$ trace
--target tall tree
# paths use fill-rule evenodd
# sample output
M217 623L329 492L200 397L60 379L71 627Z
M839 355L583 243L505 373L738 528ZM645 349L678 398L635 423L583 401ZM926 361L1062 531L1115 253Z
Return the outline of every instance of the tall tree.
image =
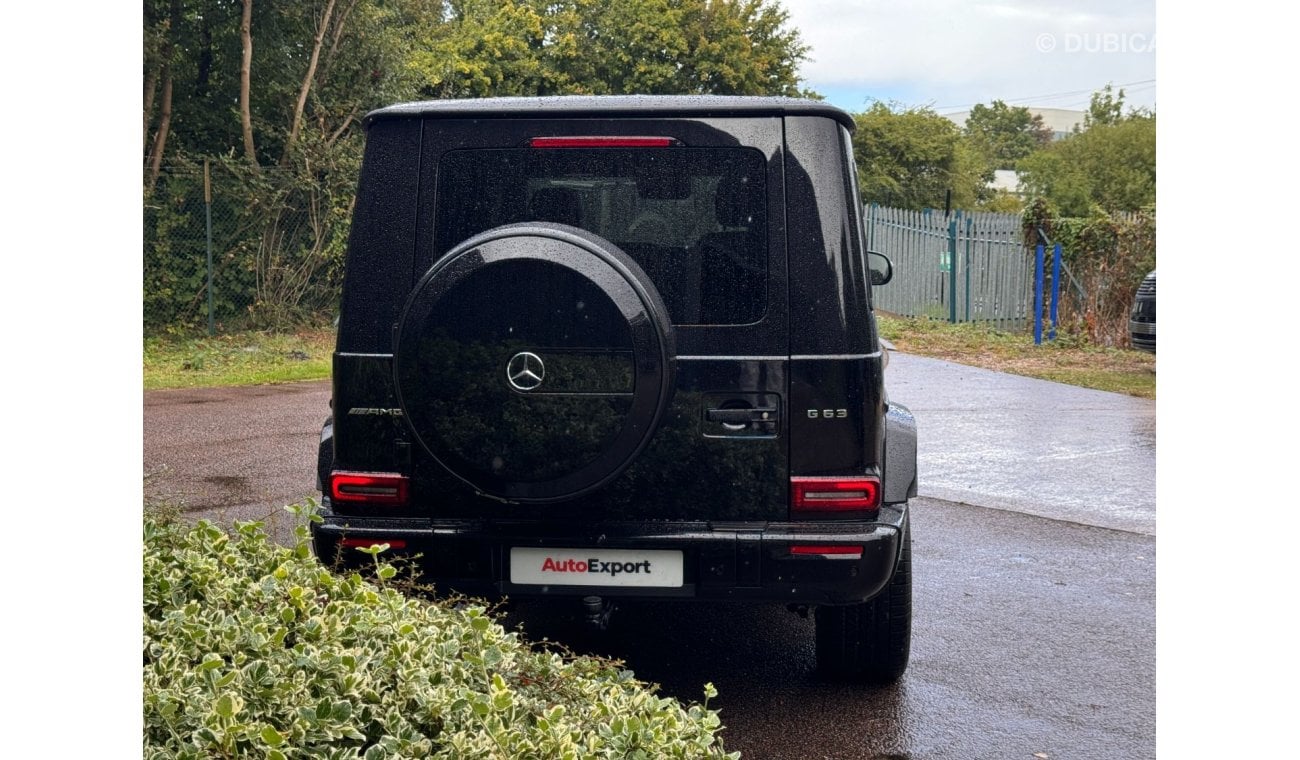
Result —
M149 172L147 188L151 192L158 181L170 131L172 117L174 84L174 64L177 56L175 40L179 36L180 18L180 0L171 0L160 57L160 64L162 81L161 108L159 123L149 155Z
M253 48L251 31L253 0L243 0L240 27L241 48L242 52L240 70L239 105L242 135L245 157L254 167L258 167L251 115L251 71Z
M291 153L298 138L309 92L315 79L322 46L331 22L336 0L328 0L323 16L318 23L309 62L301 84L291 120L289 133L286 139L280 164L287 164Z
M853 141L863 202L877 202L909 209L942 208L950 190L954 206L972 208L986 193L984 186L989 178L978 155L963 141L959 128L950 120L927 108L893 107L878 101L863 113L855 116L856 128Z
M1027 156L1037 149L1051 142L1053 131L1043 123L1041 116L1033 114L1025 107L1010 107L1003 101L995 100L989 105L978 104L971 110L964 127L964 133L971 144L985 159L992 169L1014 169L1019 160Z
M1156 188L1156 120L1154 114L1137 113L1112 123L1094 123L1085 130L1054 143L1021 161L1022 185L1029 194L1049 199L1064 216L1088 216L1095 207L1107 211L1135 211L1154 205Z
M1092 93L1088 110L1084 116L1083 130L1096 125L1115 125L1124 119L1123 111L1125 92L1121 88L1116 94L1112 89L1112 85L1108 83L1103 89Z
M808 52L796 31L788 27L788 15L775 0L455 0L449 0L446 13L447 23L427 29L411 63L425 80L420 94L433 97L474 97L500 95L601 94L739 94L800 95L797 68Z
M215 159L214 196L231 210L214 218L218 266L245 280L256 315L289 315L315 291L318 302L333 293L331 280L345 244L363 143L359 118L369 110L398 101L427 98L622 92L789 94L798 92L797 66L807 51L776 0L331 0L286 0L274 3L243 0L145 0L143 151L147 185L157 182L167 201L153 200L146 206L146 279L148 292L182 313L194 314L204 285L165 269L171 256L188 261L191 254L166 239L167 230L190 227L199 158ZM178 167L162 178L163 165Z
M150 128L153 118L153 107L158 88L165 53L168 49L168 36L169 18L158 18L157 3L147 2L144 5L144 50L143 151L145 163L149 160Z

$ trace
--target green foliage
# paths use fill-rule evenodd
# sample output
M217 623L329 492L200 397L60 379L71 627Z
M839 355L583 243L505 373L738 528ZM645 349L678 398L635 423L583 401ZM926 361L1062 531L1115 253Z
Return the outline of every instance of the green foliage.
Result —
M410 61L421 79L420 96L434 98L572 94L706 94L799 95L797 68L807 52L796 31L787 28L788 14L773 0L714 2L703 0L636 0L614 3L603 0L565 0L559 3L536 0L457 0L447 5L447 22L429 27Z
M1036 152L1020 162L1022 185L1030 195L1047 199L1066 216L1088 216L1095 205L1106 211L1136 211L1155 204L1156 176L1156 120L1153 114L1136 113L1114 124L1099 123Z
M145 310L148 331L186 331L207 319L201 158L214 160L213 232L218 279L216 313L221 323L238 328L290 325L333 308L363 145L360 120L367 111L396 102L425 98L568 94L800 94L797 70L807 51L776 0L638 0L616 3L599 0L304 0L278 3L256 0L252 4L249 108L254 152L246 153L240 110L243 3L206 0L149 0L144 6ZM161 135L169 90L171 114L161 155L153 155ZM154 158L167 168L155 175Z
M979 210L995 213L1021 214L1024 208L1024 204L1020 196L1006 191L994 191L979 205Z
M1092 215L1096 206L1104 212L1135 212L1155 205L1156 175L1156 118L1154 112L1143 109L1131 109L1124 114L1124 90L1112 93L1112 86L1093 93L1083 129L1064 139L1050 144L1019 161L1022 188L1028 196L1046 200L1064 217L1084 217Z
M290 550L271 543L258 523L239 523L232 535L205 521L193 527L147 517L144 524L143 661L145 758L266 757L270 758L529 757L723 757L718 714L706 706L716 691L706 684L704 703L687 706L656 695L615 662L534 649L490 619L483 606L434 603L402 593L394 586L395 566L382 561L383 548L369 550L375 562L374 579L331 573L311 558L305 527L298 527L298 545Z
M1031 114L1028 108L1020 107L1011 107L1002 101L996 100L989 105L978 104L973 107L964 126L964 134L971 145L985 160L991 169L1014 169L1019 161L1029 155L1035 150L1051 142L1052 130L1043 124L1041 117Z
M1097 125L1114 125L1123 120L1124 90L1120 89L1117 93L1113 92L1112 85L1108 83L1103 89L1092 93L1088 110L1084 118L1083 129L1087 129Z
M972 208L989 193L984 186L992 177L978 154L963 140L959 128L951 121L928 108L900 108L876 101L866 112L855 115L856 127L853 143L863 201L908 209L943 208L947 191L952 190L952 207L957 208Z
M1101 346L1129 346L1127 320L1136 290L1145 275L1156 268L1156 235L1155 212L1153 207L1133 213L1108 213L1095 205L1086 217L1061 216L1046 200L1037 199L1025 209L1024 220L1028 243L1037 243L1035 230L1041 228L1051 241L1061 243L1065 261L1078 284L1078 288L1063 287L1063 320L1069 329L1086 335L1093 344Z

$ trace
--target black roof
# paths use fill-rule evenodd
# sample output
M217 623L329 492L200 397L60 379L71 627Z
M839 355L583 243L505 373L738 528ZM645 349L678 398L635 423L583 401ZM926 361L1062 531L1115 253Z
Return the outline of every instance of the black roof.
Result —
M770 116L800 115L833 118L851 130L855 127L852 117L843 110L822 101L786 97L625 95L621 96L581 96L513 97L453 100L437 100L397 104L370 112L365 118L366 126L378 119L402 117L462 118L538 116L542 117L627 116Z

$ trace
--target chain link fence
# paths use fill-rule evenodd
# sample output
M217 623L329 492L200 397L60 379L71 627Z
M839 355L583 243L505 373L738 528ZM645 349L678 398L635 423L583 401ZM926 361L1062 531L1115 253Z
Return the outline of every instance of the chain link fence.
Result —
M231 166L230 161L166 166L152 183L145 177L143 275L143 324L145 336L223 333L252 329L286 330L298 325L327 323L336 314L343 247L349 224L351 197L338 197L297 171Z

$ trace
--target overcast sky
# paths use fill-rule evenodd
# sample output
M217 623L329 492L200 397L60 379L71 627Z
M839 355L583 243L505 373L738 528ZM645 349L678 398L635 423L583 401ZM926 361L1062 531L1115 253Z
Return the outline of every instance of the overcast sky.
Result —
M971 105L1001 99L1011 104L1080 109L1087 107L1090 92L1110 82L1125 87L1128 105L1156 105L1156 33L1154 0L1008 0L985 2L966 0L782 0L792 23L812 49L801 73L808 84L834 104L851 111L861 111L870 100L895 101L909 105L928 105L943 113L968 109Z

